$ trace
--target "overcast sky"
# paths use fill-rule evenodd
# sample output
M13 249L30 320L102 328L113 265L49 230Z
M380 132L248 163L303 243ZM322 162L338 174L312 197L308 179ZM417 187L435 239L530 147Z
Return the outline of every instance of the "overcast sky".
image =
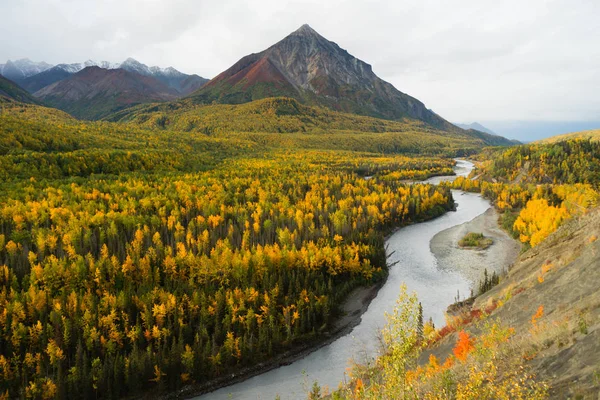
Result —
M375 73L401 90L417 98L448 120L458 122L505 120L587 121L600 119L600 0L493 0L436 1L432 0L343 1L225 0L0 0L0 62L24 57L53 64L79 62L92 59L116 62L131 56L148 65L172 66L186 73L196 73L210 79L245 55L263 50L305 23L355 56L372 65Z

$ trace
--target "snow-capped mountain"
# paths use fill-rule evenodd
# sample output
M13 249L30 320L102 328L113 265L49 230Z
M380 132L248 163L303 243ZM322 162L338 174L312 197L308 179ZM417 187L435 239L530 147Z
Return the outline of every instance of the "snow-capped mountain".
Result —
M83 63L83 67L81 69L92 66L95 66L106 69L116 69L121 67L121 63L116 63L105 61L88 60Z
M132 58L128 58L124 62L118 63L103 61L88 60L82 63L60 64L53 66L46 64L49 67L43 70L38 73L29 75L15 81L31 93L33 93L47 86L64 79L83 70L88 67L99 67L105 69L122 69L145 76L153 77L162 82L182 95L186 95L200 88L208 80L197 75L189 75L181 72L172 67L163 68L156 66L150 67Z
M52 67L52 65L44 62L35 62L25 58L14 61L9 60L4 64L0 64L0 74L13 81L18 83L26 78L40 73Z
M87 60L86 62L80 63L63 64L59 64L53 67L53 69L60 69L63 71L74 74L82 70L87 67L94 66L106 69L114 69L121 68L122 63L114 63L106 61Z
M105 61L88 60L82 63L64 64L58 64L53 68L59 68L67 72L74 73L78 72L87 67L94 66L106 69L116 69L120 68L146 76L190 76L179 71L172 67L163 68L156 66L150 67L132 58L127 58L126 60L120 63L116 63Z

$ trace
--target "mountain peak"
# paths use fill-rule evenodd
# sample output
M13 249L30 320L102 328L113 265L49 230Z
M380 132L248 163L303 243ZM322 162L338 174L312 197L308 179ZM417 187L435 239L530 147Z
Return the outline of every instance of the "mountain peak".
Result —
M193 95L196 101L208 103L215 101L230 103L243 103L261 98L282 96L291 97L306 103L323 105L341 111L390 119L402 119L407 117L423 121L437 127L457 129L428 109L418 100L401 92L375 75L370 65L348 53L337 44L323 37L308 25L304 24L298 29L262 52L248 55L212 80Z
M293 34L304 35L318 35L318 33L312 28L307 24L303 24L300 28L296 30Z
M126 64L137 65L144 65L135 59L131 57L129 57L121 64L124 65L122 64L128 65Z
M34 62L27 58L21 58L23 59L9 60L4 64L0 64L0 74L11 80L20 84L24 79L44 71L52 67L50 64L43 62Z

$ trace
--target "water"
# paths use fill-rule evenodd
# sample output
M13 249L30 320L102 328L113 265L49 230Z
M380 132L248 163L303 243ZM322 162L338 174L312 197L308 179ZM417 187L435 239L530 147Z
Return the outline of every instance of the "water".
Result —
M441 231L471 220L484 212L490 207L489 203L478 195L459 191L453 191L453 197L458 204L456 212L450 212L432 221L413 225L400 229L387 240L389 258L388 262L392 265L388 279L363 315L360 323L348 335L341 337L330 344L289 365L281 367L197 398L202 400L239 399L245 400L264 399L274 399L277 394L283 399L305 399L313 381L317 380L322 387L327 386L334 389L344 380L346 370L351 359L363 362L376 356L379 347L378 333L385 324L385 312L392 311L399 293L401 284L405 282L410 292L416 292L422 304L425 319L432 318L436 326L444 325L444 313L448 305L453 303L458 291L464 298L469 292L469 283L458 274L438 269L436 259L430 250L430 242L434 235ZM473 168L473 164L463 160L457 160L456 175L467 176ZM456 177L434 177L426 182L438 184L441 180L451 180Z

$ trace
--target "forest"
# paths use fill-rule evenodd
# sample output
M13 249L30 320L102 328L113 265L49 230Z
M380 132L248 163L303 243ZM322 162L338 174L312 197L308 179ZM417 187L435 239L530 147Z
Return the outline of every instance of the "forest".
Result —
M298 344L316 341L330 326L345 295L356 286L373 284L387 275L383 236L392 228L436 217L455 206L449 188L403 182L451 172L452 159L325 149L286 150L278 146L260 146L256 141L142 128L107 122L82 123L58 111L35 106L6 107L0 115L2 182L0 214L0 392L4 398L113 398L174 390L188 383L201 383L255 363Z
M497 209L502 212L501 224L527 246L535 247L558 228L561 224L570 218L581 215L600 204L600 143L589 138L575 138L557 142L536 143L497 150L489 149L477 156L481 161L476 172L478 179L472 179L460 177L447 186L469 191L480 192L485 197L493 201Z
M481 192L502 211L502 224L528 246L535 246L564 221L598 204L598 143L585 139L484 150L478 157L478 179L463 178L438 186L411 183L431 176L451 174L454 162L449 156L482 150L484 143L465 151L461 146L465 138L354 116L357 120L280 100L229 107L241 117L234 122L240 131L202 131L197 119L209 116L185 108L156 127L157 115L143 123L146 113L124 122L81 122L57 110L22 104L3 105L0 115L0 365L0 392L3 398L115 398L173 391L187 384L207 382L324 336L339 312L339 306L351 289L384 280L387 273L384 237L393 228L433 218L453 208L452 188ZM269 132L271 124L289 116L291 127L287 133ZM293 124L308 116L303 125L311 132L299 133ZM213 126L226 123L217 109Z

